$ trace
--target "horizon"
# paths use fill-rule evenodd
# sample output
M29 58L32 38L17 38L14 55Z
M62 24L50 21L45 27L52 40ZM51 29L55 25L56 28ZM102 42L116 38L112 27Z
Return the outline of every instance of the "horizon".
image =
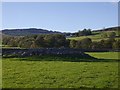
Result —
M97 29L101 29L105 28L114 27L118 26L118 20L117 22L118 16L118 3L110 2L79 2L75 3L67 2L58 2L60 3L54 2L44 2L46 3L38 2L40 3L32 2L33 3L27 2L3 2L2 7L3 25L3 26L2 30L7 29L20 29L33 28L50 30L54 31L67 32L77 32L78 30L89 29L95 30Z
M57 31L48 29L38 28L9 28L11 29L6 29L0 30L1 31L5 30L9 30L22 29L41 29L51 31L55 32L68 33L76 33L74 32L62 32L59 30ZM111 26L113 27L109 27L98 29L90 29L92 30L90 31L95 31L104 29L111 28L120 27L120 26ZM89 29L91 28L83 28L85 29ZM78 32L77 30L76 32ZM81 29L81 31L82 31L82 30Z

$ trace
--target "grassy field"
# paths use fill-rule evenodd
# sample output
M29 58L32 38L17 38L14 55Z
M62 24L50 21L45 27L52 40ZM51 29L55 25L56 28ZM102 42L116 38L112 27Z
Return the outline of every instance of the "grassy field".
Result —
M86 52L90 55L100 59L98 59L91 61L87 59L87 60L80 62L81 58L76 58L79 62L74 62L68 59L72 59L73 58L49 57L41 57L17 58L3 58L2 63L3 75L2 80L3 78L3 88L118 88L118 56L117 58L118 53L112 52L104 52L100 53L94 52L96 53ZM67 59L65 60L60 60L62 59Z
M85 52L88 54L96 58L101 59L111 59L115 60L120 58L120 56L119 58L120 52L93 52L95 53L91 52Z
M108 38L100 38L102 37L98 34L99 35L95 35L85 36L75 37L71 37L67 39L76 40L81 40L85 38L91 38L93 42L94 41L99 41L103 39L106 40Z
M105 38L101 37L101 34L103 33L95 32L97 33L93 33L93 35L86 36L74 37L67 38L67 39L74 40L81 40L85 38L91 38L93 40L91 41L96 41L107 40L109 38ZM116 38L116 40L120 38L116 37L115 40ZM116 34L118 37L117 31ZM108 31L108 33L109 33L109 32Z

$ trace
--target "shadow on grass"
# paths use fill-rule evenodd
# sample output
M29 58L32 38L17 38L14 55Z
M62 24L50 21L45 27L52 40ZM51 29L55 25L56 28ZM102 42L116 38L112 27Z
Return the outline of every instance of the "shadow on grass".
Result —
M15 58L10 60L12 60L27 61L59 61L74 62L120 62L120 60L116 59L99 59L92 57L88 55L84 56L85 57L78 55L40 55L42 56L37 56L23 57L3 57L6 58Z

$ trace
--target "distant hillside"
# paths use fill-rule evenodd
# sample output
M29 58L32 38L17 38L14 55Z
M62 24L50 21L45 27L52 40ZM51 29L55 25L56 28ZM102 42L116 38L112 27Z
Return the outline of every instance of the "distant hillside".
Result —
M42 34L63 34L67 36L67 37L71 37L72 34L75 34L73 33L62 33L60 32L47 30L43 29L29 28L27 29L8 29L2 30L2 35L6 35L15 36L24 36L29 35ZM108 31L118 31L118 28L120 31L120 27L109 27L111 28L107 28L96 30L91 31L94 32L98 32L96 33L100 32L99 33L101 32ZM0 32L1 34L1 30Z
M72 36L74 37L69 37L66 39L75 40L81 40L85 38L90 38L93 40L91 41L96 41L105 40L109 38L107 36L106 38L101 36L103 35L101 34L106 33L115 32L116 34L115 40L116 39L117 41L120 37L120 27L109 27L111 28L107 28L98 30L94 30L92 31L92 35L82 36L76 37Z
M93 32L104 31L115 31L120 30L120 26L118 27L111 27L98 30L93 30Z
M8 29L2 30L2 34L4 35L17 36L24 36L29 35L42 34L59 34L62 32L52 31L51 31L43 29L30 28L28 29Z

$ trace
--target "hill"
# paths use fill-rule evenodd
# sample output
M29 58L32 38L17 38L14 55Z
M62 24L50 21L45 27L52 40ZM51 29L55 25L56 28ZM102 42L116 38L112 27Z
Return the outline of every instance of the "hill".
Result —
M98 32L105 31L116 31L120 30L120 26L116 27L111 27L98 30L93 30L93 32L97 32L100 31Z
M56 31L52 31L43 29L32 28L24 29L8 29L2 30L2 35L3 35L7 36L5 35L16 36L24 36L28 35L43 34L63 34L69 39L73 39L77 40L82 39L86 37L90 38L96 41L99 39L100 41L102 39L101 36L102 33L110 32L113 31L111 32L116 32L116 36L118 36L118 29L120 29L120 27L111 27L107 28L95 30L92 30L92 35L84 36L77 37L73 37L71 36L75 33L70 33L64 32L64 33ZM1 30L0 32L1 34Z
M93 42L94 41L99 41L103 39L105 40L109 38L105 37L107 38L101 36L103 35L101 34L106 33L115 32L116 34L116 38L114 39L119 39L120 35L120 31L119 33L120 27L111 27L109 28L97 30L93 30L92 33L92 35L83 36L75 37L70 37L66 39L75 40L81 40L85 38L91 38Z
M52 31L51 31L43 29L29 28L27 29L8 29L2 30L2 34L5 35L18 36L24 36L29 35L42 34L59 34L62 32Z

